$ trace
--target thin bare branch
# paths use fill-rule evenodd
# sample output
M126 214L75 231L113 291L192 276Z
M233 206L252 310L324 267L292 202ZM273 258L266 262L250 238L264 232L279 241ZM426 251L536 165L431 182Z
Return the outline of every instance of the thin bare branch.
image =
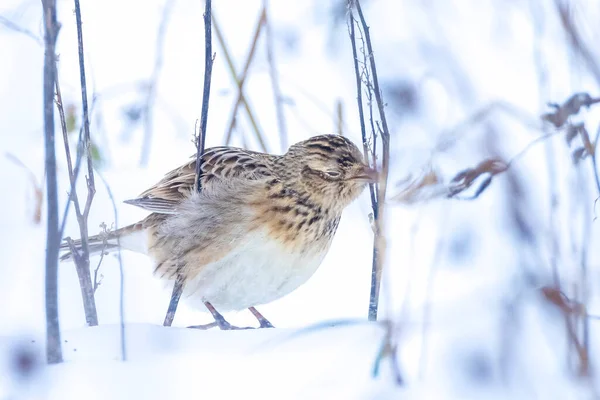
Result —
M199 135L196 141L197 152L196 155L196 176L195 180L197 193L201 191L201 166L202 156L204 152L207 128L209 102L210 94L212 71L213 62L212 41L212 28L211 30L212 20L211 1L207 0L206 3L204 16L205 34L205 62L204 79L202 104Z
M83 134L81 137L81 151L85 152L87 163L87 170L88 174L86 178L87 186L87 196L83 211L78 210L79 206L75 201L75 193L73 196L74 205L76 210L78 223L80 228L81 246L80 262L76 263L76 267L79 279L83 300L86 323L90 326L94 326L98 325L98 320L91 277L89 255L89 241L88 218L92 202L95 195L95 188L94 173L91 152L91 145L87 91L84 56L82 25L81 13L79 0L74 0L78 43L79 68L82 99L83 123ZM77 191L73 184L75 179L76 174L70 171L70 177L74 177L73 178L71 191ZM69 154L67 144L69 140L65 140L65 144L68 155ZM62 98L59 103L62 105Z
M56 4L55 0L42 0L45 37L44 82L43 105L44 115L45 161L47 193L47 237L45 267L46 349L47 362L51 364L63 362L58 309L58 260L60 239L59 232L58 199L56 158L55 149L54 104L54 80L56 76L56 61L55 46L59 28L57 20Z

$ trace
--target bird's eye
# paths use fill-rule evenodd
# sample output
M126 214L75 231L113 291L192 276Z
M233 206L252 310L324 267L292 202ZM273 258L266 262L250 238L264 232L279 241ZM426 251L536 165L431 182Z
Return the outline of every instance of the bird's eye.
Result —
M341 174L340 173L340 172L332 170L328 170L330 171L325 171L325 173L328 177L333 178L339 178Z

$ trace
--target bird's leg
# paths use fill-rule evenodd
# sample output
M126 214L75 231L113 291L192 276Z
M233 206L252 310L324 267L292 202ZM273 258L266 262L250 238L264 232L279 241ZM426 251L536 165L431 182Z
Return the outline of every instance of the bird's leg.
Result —
M257 309L253 307L249 307L248 309L254 316L258 321L260 324L260 328L274 328L274 327Z
M206 301L203 303L212 315L215 320L216 325L222 330L230 330L232 329L232 325L228 322L225 319L214 307L210 302Z

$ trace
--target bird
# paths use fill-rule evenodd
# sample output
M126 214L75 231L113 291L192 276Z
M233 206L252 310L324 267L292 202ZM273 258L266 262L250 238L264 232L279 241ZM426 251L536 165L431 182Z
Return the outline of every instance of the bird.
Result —
M263 327L273 327L254 307L272 302L290 293L306 282L318 269L329 249L337 229L343 210L359 196L368 183L375 183L378 179L377 169L366 163L357 146L344 135L330 134L314 136L294 144L282 156L226 146L208 148L201 154L199 180L200 190L196 190L196 158L166 174L163 179L134 199L124 202L151 212L148 216L137 223L89 238L90 255L110 252L120 248L147 254L154 260L154 275L169 281L181 279L184 285L183 296L191 306L209 309L220 329L234 329L219 312L249 309ZM81 240L62 243L62 261L72 259L71 249L81 249Z

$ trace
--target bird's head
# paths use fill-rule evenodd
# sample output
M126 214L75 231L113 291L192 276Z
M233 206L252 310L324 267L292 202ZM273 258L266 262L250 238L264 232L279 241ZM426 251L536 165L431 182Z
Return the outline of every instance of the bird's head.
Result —
M342 209L359 196L367 183L377 181L377 171L366 164L360 151L355 144L348 139L340 135L320 135L292 145L286 154L281 157L281 164L289 181L293 181L293 185L310 196L312 200L324 205Z

